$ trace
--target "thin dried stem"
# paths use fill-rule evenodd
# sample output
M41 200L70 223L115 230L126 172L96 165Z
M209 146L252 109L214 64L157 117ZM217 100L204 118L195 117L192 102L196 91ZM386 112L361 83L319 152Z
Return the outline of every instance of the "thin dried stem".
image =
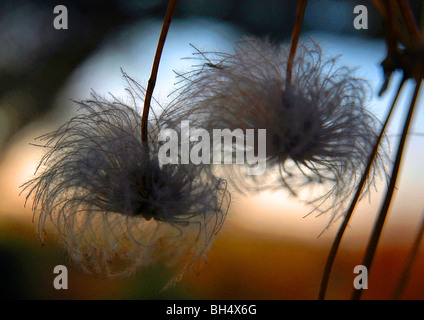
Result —
M382 3L381 4L381 0L372 0L373 3L379 13L384 16L385 14L385 9Z
M421 10L421 14L420 27L421 31L424 31L424 3L422 3Z
M399 36L399 27L397 18L396 14L395 3L391 1L393 0L388 0L386 3L386 20L387 28L386 37L388 49L388 57L392 57L396 54L397 50L397 44Z
M398 41L400 33L396 15L395 8L396 2L392 2L392 0L388 0L384 6L384 14L386 29L386 33L387 55L385 59L382 63L385 75L385 81L383 85L380 90L379 95L380 97L385 91L390 81L392 75L398 66L397 67L398 53Z
M147 144L148 138L148 118L152 96L153 92L156 82L159 65L162 53L166 38L173 15L175 11L178 0L170 0L167 9L158 43L155 55L152 69L146 92L143 111L141 125L141 138L144 144Z
M296 17L296 21L293 29L291 41L290 51L288 61L287 67L286 88L289 84L290 85L292 74L292 69L300 33L303 21L303 19L307 3L307 0L298 0L298 3Z
M391 2L395 0L386 0L384 3L380 0L372 0L373 3L375 7L380 14L386 21L387 26L386 37L390 36L393 37L401 32L400 31L399 26L397 22L396 10L397 4L396 2Z
M396 300L400 298L403 291L408 281L410 273L411 273L412 267L416 259L420 245L421 242L424 235L424 214L418 231L411 251L408 260L401 277L394 294L393 300L394 299Z
M409 129L415 108L422 81L420 79L420 83L416 82L412 101L404 125L401 138L392 172L389 186L387 191L386 196L377 219L366 250L365 257L362 264L367 268L368 272L370 271L377 247L381 234L389 209L396 185L401 162ZM352 294L351 300L360 300L363 290L364 289L355 289Z
M398 5L403 19L404 21L409 34L410 35L416 38L421 38L420 31L416 22L414 16L408 3L407 0L397 0Z
M321 282L319 295L318 300L324 300L326 293L331 272L337 253L339 247L345 231L347 227L356 205L359 200L362 193L363 188L366 183L367 179L373 163L378 152L379 146L384 135L385 130L392 114L397 101L401 90L405 80L402 80L399 85L398 89L384 123L374 147L370 156L366 167L360 181L355 195L346 214L342 223L334 240L327 259L322 278Z

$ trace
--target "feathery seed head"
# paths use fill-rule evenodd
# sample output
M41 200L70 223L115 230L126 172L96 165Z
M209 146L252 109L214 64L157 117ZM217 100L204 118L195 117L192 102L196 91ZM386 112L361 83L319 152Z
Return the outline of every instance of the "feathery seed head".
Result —
M225 181L204 173L202 166L186 165L160 165L158 158L159 143L157 137L161 128L174 127L165 109L158 117L152 112L154 118L150 123L148 149L142 144L140 132L141 118L137 108L145 93L140 85L124 74L129 86L128 90L132 102L130 106L115 98L111 102L93 93L92 99L79 102L80 113L55 131L39 138L47 142L42 146L48 149L38 168L45 167L44 171L23 186L29 191L27 199L34 194L33 210L38 216L38 231L41 238L49 219L57 229L73 260L90 272L103 276L113 276L132 273L139 267L159 262L180 267L183 271L197 259L205 254L212 240L222 225L227 211L229 198Z
M289 48L283 46L277 47L266 41L255 39L248 39L237 42L234 53L206 52L197 51L196 55L201 61L194 70L180 75L182 82L176 104L180 106L177 110L192 110L192 122L197 121L200 126L209 130L222 128L261 129L266 129L267 170L280 172L275 180L271 174L262 177L245 175L243 166L232 165L229 180L241 191L284 186L295 195L302 190L305 185L326 185L327 189L311 202L316 204L332 198L330 208L339 207L353 190L366 165L377 137L378 121L365 107L367 88L365 81L354 77L350 68L337 66L337 59L325 59L319 46L314 42L308 45L300 43L293 63L291 83L286 81ZM383 150L376 160L365 191L373 184L375 175L383 168Z

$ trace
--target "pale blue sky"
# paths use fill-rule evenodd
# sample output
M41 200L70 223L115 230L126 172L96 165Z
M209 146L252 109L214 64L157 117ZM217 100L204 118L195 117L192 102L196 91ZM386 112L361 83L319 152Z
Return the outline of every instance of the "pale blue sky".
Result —
M149 77L162 22L153 20L138 24L116 35L78 69L73 75L68 89L63 91L60 106L55 113L66 119L75 109L67 101L71 98L76 100L86 98L92 89L105 96L109 91L116 96L124 96L125 83L121 76L120 67L145 87ZM225 23L199 19L197 20L173 21L162 56L154 97L162 103L166 103L168 94L173 91L176 80L173 70L183 71L189 68L193 61L182 59L191 56L193 50L189 43L193 44L201 50L232 51L233 42L244 36L249 36ZM313 38L320 44L326 56L340 56L339 63L355 69L356 75L368 80L375 93L373 99L369 101L369 108L381 120L388 110L388 103L392 98L394 93L392 89L401 77L397 74L387 92L382 98L376 96L383 82L382 71L379 65L385 56L385 44L383 40L355 38L348 36L320 33L302 35L303 39ZM416 135L410 137L407 152L404 158L402 176L398 184L399 190L392 211L401 211L394 215L394 220L402 224L410 218L415 220L424 207L422 192L424 188L424 172L422 164L424 153L424 136ZM411 92L410 84L400 99L400 105L388 130L393 151L397 144L401 121L406 112L407 102ZM412 127L412 132L424 132L424 114L422 108L424 100L424 92L419 97L419 106ZM375 211L379 206L380 197L384 195L385 186L379 185L379 192L372 197L370 210ZM319 228L326 224L327 219L322 219Z

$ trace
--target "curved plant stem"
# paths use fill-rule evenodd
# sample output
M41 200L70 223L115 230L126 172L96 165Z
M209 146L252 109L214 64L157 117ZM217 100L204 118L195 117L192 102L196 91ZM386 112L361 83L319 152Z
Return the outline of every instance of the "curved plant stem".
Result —
M420 27L420 28L424 33L424 3L422 3L421 6L421 18L419 23Z
M416 38L420 39L420 31L416 22L413 14L407 0L397 0L398 5L400 9L402 16L409 34Z
M385 10L383 4L382 5L381 0L371 0L374 5L374 6L380 14L384 16L385 12Z
M384 135L385 130L392 114L404 82L403 78L399 85L398 89L384 123L370 156L366 167L359 183L356 193L351 202L349 209L346 214L342 223L334 240L327 259L322 278L320 288L318 300L324 300L326 293L328 285L330 275L336 256L339 247L343 236L356 205L359 200L362 193L363 188L366 182L373 163L378 151L379 146Z
M390 56L397 52L397 44L400 32L400 28L398 22L395 5L397 5L392 0L388 0L385 5L386 5L386 24L387 26L386 37L388 49L388 55Z
M410 273L411 273L412 267L416 259L421 241L424 235L424 214L418 231L411 251L406 265L403 271L402 275L395 291L393 299L397 300L398 299L399 299L408 281Z
M396 47L396 40L400 32L400 28L398 22L396 14L396 7L395 9L396 3L391 0L387 0L384 4L379 0L372 0L374 5L385 21L386 27L386 40L388 44L389 52L394 50Z
M298 0L298 4L297 8L296 19L292 34L290 50L287 67L286 88L291 83L292 71L293 64L298 42L303 20L304 15L307 3L308 0Z
M362 265L366 267L369 273L380 237L395 189L403 153L410 125L415 108L422 81L420 80L416 82L413 96L409 110L404 125L400 142L398 148L396 157L392 172L389 186L382 206L373 230L367 247ZM351 300L359 300L364 289L355 289L352 294Z
M387 55L382 64L384 72L385 81L382 86L379 92L379 97L385 92L390 81L392 75L394 71L398 68L397 64L398 58L398 40L400 32L398 23L397 22L397 18L395 13L394 0L388 0L383 4L377 0L373 0L374 4L377 8L384 19L386 31L385 32L385 37L387 48Z
M149 112L152 96L156 81L161 56L169 28L173 15L175 11L178 0L170 0L167 9L158 43L155 55L152 69L146 92L143 111L141 123L141 139L144 145L147 145L148 139L148 118Z

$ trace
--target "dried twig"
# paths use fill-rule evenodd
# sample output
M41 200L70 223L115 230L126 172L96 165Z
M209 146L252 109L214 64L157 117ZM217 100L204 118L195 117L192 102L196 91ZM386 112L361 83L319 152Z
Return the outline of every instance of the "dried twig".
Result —
M385 221L393 196L399 171L406 140L416 104L422 81L415 83L415 89L409 110L404 125L400 142L399 144L395 161L392 171L390 182L385 198L376 222L367 247L364 259L362 264L367 268L368 272L370 271L377 247ZM364 289L355 289L352 294L351 300L359 300Z
M383 4L382 5L381 0L372 0L373 3L376 8L381 15L384 16L385 14L385 10Z
M423 217L418 231L411 251L408 260L396 289L393 299L395 299L395 300L399 299L408 281L412 268L417 256L421 241L424 235L424 217Z
M155 55L152 69L146 92L143 111L141 125L141 138L144 144L147 144L148 138L148 118L151 100L156 81L160 60L162 52L168 31L173 15L175 11L178 0L170 0L167 9L162 28L157 47Z
M416 38L420 38L421 37L419 29L407 0L397 0L397 3L399 7L401 14L406 26L407 30L409 34L410 35Z
M355 195L346 214L342 223L334 240L327 259L322 278L321 282L319 295L318 299L324 301L328 285L330 275L336 256L339 247L343 236L357 203L359 200L362 193L362 190L366 182L373 163L377 154L380 143L384 135L385 130L392 114L404 82L403 79L399 85L399 86L391 107L387 115L379 136L376 142L373 150L369 158L367 166L364 172L360 181Z
M286 86L290 85L292 74L292 69L300 33L303 21L303 19L307 3L308 0L298 0L298 3L296 17L296 21L293 30L292 34L290 50L287 68Z

